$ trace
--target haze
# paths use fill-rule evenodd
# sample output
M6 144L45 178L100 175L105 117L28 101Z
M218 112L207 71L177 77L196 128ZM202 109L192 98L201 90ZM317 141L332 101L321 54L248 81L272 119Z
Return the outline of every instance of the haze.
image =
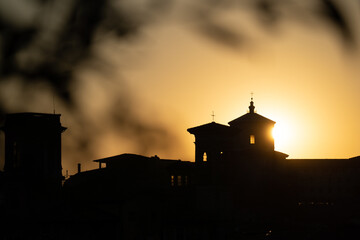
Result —
M63 169L74 173L77 161L83 163L86 169L97 167L90 160L128 152L151 156L156 154L161 157L194 161L194 137L186 132L187 128L210 122L214 110L216 122L224 124L246 113L250 100L250 93L254 92L256 112L277 122L275 144L276 150L289 154L291 158L346 158L359 155L360 110L359 52L358 48L359 40L360 5L347 0L341 6L352 32L351 40L344 40L334 27L309 15L286 16L275 25L266 27L253 12L246 8L230 8L206 15L211 21L201 21L190 16L189 10L202 10L208 13L212 11L191 3L177 1L169 8L140 29L134 37L120 41L110 33L96 35L97 42L90 50L98 61L84 61L76 70L75 81L70 87L76 94L75 103L81 122L60 98L55 97L55 111L62 114L62 125L70 128L63 135ZM23 83L15 75L1 83L0 95L5 109L14 111L53 112L53 96L51 88L45 84L37 83L30 89L24 89ZM83 150L78 136L85 134L91 140ZM115 119L108 114L109 110L118 112ZM113 121L121 121L120 127L115 131L113 126L119 123ZM142 123L129 127L128 123L135 121ZM139 7L133 7L141 13L146 10ZM303 6L303 11L309 8L314 6ZM213 30L222 30L222 35ZM261 19L267 23L272 19Z

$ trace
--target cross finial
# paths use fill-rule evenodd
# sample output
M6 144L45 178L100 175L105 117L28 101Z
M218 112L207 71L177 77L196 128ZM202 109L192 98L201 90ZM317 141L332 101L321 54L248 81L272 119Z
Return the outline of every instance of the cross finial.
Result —
M251 92L251 101L253 101L253 92Z
M211 114L213 122L215 122L215 115L213 110L212 112L212 116Z
M251 99L249 109L249 113L254 113L255 111L254 110L255 108L253 100L253 92L251 92Z

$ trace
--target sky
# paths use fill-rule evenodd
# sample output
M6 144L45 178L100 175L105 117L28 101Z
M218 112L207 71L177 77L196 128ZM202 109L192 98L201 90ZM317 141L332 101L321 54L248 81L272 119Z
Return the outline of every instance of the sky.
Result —
M183 150L175 154L186 160L192 160L194 150L193 139L185 129L212 121L211 112L215 112L215 121L224 124L246 113L250 98L250 93L254 91L254 99L257 112L277 122L276 127L278 132L275 141L276 150L289 154L291 158L341 158L359 155L360 139L358 135L360 129L358 125L360 110L358 71L359 55L355 50L344 50L340 39L323 25L310 27L292 22L286 22L279 26L279 34L252 31L248 32L252 40L238 48L221 45L196 33L196 28L192 29L176 18L170 18L170 20L144 30L148 37L146 41L134 45L128 53L131 57L141 51L141 61L135 61L135 67L129 62L130 68L123 73L133 89L137 90L143 102L157 109L157 114L167 120L170 126L179 130L179 139L185 139Z
M91 160L126 153L134 153L188 161L194 161L194 136L189 134L186 129L210 122L214 111L216 122L225 124L247 112L252 91L257 113L275 121L275 149L288 154L290 158L347 158L360 155L360 85L359 74L360 52L358 46L360 38L359 31L360 5L353 1L343 1L339 6L351 31L351 38L332 25L315 15L316 4L290 0L291 4L277 5L276 14L259 15L249 4L234 4L235 1L226 1L228 5L212 7L209 2L175 1L160 11L149 10L146 6L150 1L123 1L122 9L134 16L144 16L145 20L132 36L120 39L114 32L97 30L93 37L94 43L89 48L91 55L76 65L69 88L73 97L72 108L47 82L39 81L29 84L16 74L8 75L0 84L0 101L7 112L23 111L52 113L55 105L56 112L62 114L61 121L68 129L63 135L63 169L75 174L77 162L82 163L84 171L97 167ZM53 27L51 33L56 32L57 27ZM23 16L31 19L30 13Z

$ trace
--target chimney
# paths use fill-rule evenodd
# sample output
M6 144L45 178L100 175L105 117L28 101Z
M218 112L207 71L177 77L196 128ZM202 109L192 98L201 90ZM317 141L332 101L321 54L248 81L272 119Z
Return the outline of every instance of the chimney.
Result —
M81 163L78 163L77 168L78 166L78 173L82 172L81 171Z

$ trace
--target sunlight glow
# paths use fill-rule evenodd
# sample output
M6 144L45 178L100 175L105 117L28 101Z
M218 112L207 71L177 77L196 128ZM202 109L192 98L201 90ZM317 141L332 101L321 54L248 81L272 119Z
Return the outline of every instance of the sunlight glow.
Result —
M273 129L272 134L274 138L275 144L275 149L281 151L288 148L289 146L293 144L293 138L295 134L294 129L288 124L284 122L283 122L275 124Z

